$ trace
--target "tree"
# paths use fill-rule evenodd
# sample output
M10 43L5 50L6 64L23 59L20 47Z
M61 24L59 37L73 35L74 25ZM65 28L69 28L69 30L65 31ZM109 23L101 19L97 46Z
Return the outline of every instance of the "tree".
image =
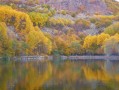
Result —
M35 26L43 27L46 23L48 20L48 15L47 14L43 14L34 12L30 12L29 14L30 18L34 25Z
M118 22L116 23L115 23L104 29L104 32L110 35L116 35L114 34L119 33L119 22Z
M12 40L8 38L6 26L6 24L2 22L0 22L0 55L6 56L11 55L12 55L13 51L12 53Z
M35 50L34 52L37 52L38 54L38 52L41 53L45 50L46 53L50 54L52 50L52 42L43 34L41 30L40 31L38 27L35 27L35 31L31 31L27 36L27 42L29 46L29 48L28 52L33 53L32 49L33 50ZM41 49L37 49L41 47L42 47ZM37 50L39 50L39 51L35 51ZM42 49L44 50L41 50Z
M104 50L105 54L109 55L112 54L119 54L119 34L114 34L116 35L112 36L106 40L104 46Z
M90 53L97 53L98 48L102 48L102 47L104 44L105 40L109 38L110 36L110 35L102 33L102 34L91 36L90 35L85 38L83 46L86 51Z
M44 52L50 54L52 50L52 42L46 37L45 36L42 32L38 27L34 27L32 21L31 21L34 17L31 20L28 14L26 13L15 10L10 7L6 6L0 6L0 21L4 22L6 24L6 28L8 26L13 26L15 28L14 32L17 33L18 37L13 39L13 43L11 45L15 46L16 47L12 48L14 52L14 56L16 52L17 56L19 52L20 55L23 51L21 50L25 50L25 53L29 54L33 54L34 53L33 50L35 50L38 46L39 48L39 44L42 42L43 45L46 52ZM36 14L36 15L38 18L38 23L41 23L43 25L47 20L47 17L43 16L40 14ZM5 35L6 35L8 39L10 37L8 36L7 35L6 30L5 30L2 32L6 31ZM8 42L10 40L6 40L7 42L5 43L4 44L8 43ZM2 46L6 46L4 45L2 44ZM37 20L36 17L35 20ZM33 15L34 16L34 12ZM44 19L45 17L46 19ZM3 33L1 33L3 34L5 34ZM6 44L8 45L10 44ZM37 24L37 21L36 22Z

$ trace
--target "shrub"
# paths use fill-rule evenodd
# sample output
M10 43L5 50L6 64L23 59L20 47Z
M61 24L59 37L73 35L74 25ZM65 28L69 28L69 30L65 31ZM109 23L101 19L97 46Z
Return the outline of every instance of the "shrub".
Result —
M50 18L48 22L49 24L49 26L57 26L55 27L59 26L63 27L64 26L69 26L73 24L73 21L69 20L70 19L60 18Z
M91 25L90 21L82 19L80 19L76 21L74 27L76 30L81 30L90 28L90 23Z
M48 20L48 15L47 14L43 14L34 12L30 12L29 14L30 18L34 25L35 26L43 27L46 23Z
M97 15L93 16L90 20L93 24L94 22L97 28L103 27L106 27L112 24L113 21L115 16L112 15L108 16L100 15Z
M105 29L104 28L104 32L108 34L113 35L117 33L119 33L119 22L118 22L116 23L115 23L111 25Z

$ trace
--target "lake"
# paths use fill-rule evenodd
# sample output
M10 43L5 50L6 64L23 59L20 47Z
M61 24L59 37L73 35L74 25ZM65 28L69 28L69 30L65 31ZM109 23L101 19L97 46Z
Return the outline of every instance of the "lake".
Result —
M36 61L26 61L28 62L20 61L0 61L0 90L119 90L119 61L101 60L78 60L72 61L68 60L64 61L52 61L46 60L40 61L34 60Z

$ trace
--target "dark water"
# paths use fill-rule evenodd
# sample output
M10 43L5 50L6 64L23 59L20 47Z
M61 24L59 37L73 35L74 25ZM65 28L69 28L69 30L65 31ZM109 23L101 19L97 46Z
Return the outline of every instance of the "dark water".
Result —
M106 60L108 61L100 60L80 60L78 61L70 61L60 62L42 61L31 61L27 62L17 61L0 61L0 90L119 90L119 61L112 61Z

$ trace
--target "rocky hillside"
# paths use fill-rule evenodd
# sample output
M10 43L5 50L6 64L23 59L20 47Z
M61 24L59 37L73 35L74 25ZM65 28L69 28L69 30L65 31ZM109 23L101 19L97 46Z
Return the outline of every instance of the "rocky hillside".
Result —
M111 12L115 12L115 10L117 11L119 10L118 6L119 4L113 0L3 0L0 2L9 2L7 3L11 2L16 3L22 4L20 3L24 4L24 3L29 5L34 4L34 5L37 4L47 4L55 8L55 9L62 10L76 11L86 13L92 14L97 13L106 14L110 14ZM111 8L111 6L112 5L115 7Z
M52 0L47 3L57 8L58 9L63 9L67 10L76 11L90 13L97 13L95 12L100 13L107 13L107 7L105 3L101 0L61 0L58 2L59 1L54 1Z

